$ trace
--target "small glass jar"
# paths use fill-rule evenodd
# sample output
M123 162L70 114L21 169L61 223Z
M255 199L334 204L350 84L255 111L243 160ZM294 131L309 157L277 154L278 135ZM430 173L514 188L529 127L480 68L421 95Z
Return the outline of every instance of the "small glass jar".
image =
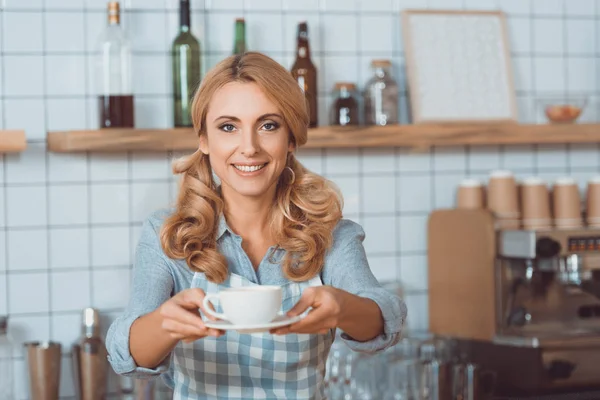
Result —
M373 60L371 64L374 75L367 81L364 93L365 121L366 125L383 125L397 124L399 120L398 115L398 85L392 77L390 70L392 65L389 60Z
M0 400L14 400L13 391L13 349L14 345L8 333L8 318L4 316L0 316Z
M331 125L345 126L350 125L359 125L359 115L358 104L355 97L355 92L356 88L355 84L346 82L337 82L335 85L335 89L334 93L335 99L333 103L331 117Z

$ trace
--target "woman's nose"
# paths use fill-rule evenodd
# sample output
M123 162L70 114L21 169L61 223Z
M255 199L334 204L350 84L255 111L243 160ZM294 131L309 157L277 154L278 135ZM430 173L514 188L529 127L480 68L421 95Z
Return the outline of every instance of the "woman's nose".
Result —
M252 132L243 132L241 141L240 149L242 154L247 157L250 157L254 155L259 152L259 147L258 140L256 132L250 131Z

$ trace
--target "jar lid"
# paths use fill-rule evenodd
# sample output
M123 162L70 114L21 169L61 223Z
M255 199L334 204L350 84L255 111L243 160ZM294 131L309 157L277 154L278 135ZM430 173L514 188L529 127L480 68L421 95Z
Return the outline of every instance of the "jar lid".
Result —
M354 83L350 82L336 82L335 85L335 89L337 90L344 89L344 88L348 90L354 90L356 89L356 85Z
M372 59L371 66L373 67L388 68L392 65L390 60L384 59L374 59L373 61Z
M0 316L0 335L3 335L7 333L8 325L8 317L6 316Z

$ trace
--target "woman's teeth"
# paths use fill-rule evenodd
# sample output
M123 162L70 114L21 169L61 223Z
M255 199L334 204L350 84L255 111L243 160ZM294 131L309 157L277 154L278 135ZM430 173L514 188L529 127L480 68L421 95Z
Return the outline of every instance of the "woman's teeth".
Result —
M246 172L254 172L263 168L266 164L261 164L263 165L246 166L234 165L235 168L241 171Z

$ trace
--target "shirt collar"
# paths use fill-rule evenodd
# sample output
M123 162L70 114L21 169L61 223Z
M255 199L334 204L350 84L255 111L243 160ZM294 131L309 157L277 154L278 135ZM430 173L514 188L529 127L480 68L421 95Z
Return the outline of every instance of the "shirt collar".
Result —
M218 240L223 236L226 231L230 231L230 230L225 219L224 215L221 213L218 218L219 218L218 225L216 240Z

